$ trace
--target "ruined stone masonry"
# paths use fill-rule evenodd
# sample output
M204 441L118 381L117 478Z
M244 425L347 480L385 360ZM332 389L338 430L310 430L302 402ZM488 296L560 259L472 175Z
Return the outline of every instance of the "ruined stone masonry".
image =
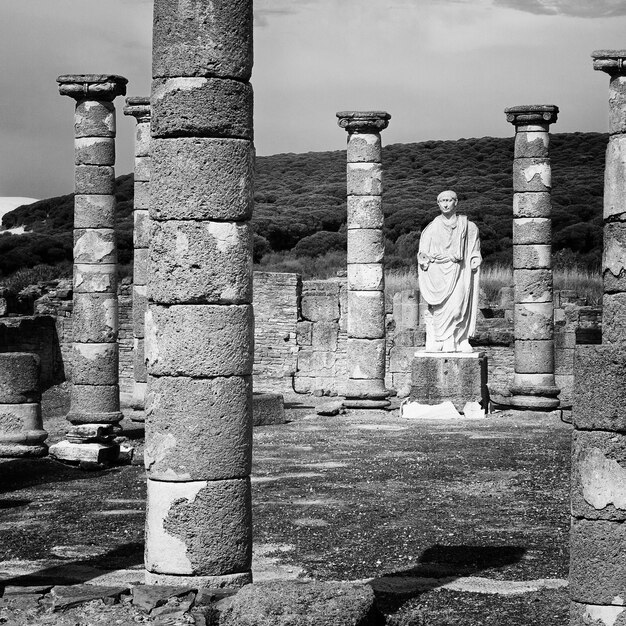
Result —
M115 136L116 132L114 98L125 94L127 79L114 75L68 75L57 78L60 94L76 99L75 122L75 190L74 247L73 334L71 408L67 418L72 424L117 424L122 418L119 401L118 354L117 251L115 237L115 201L114 188Z
M251 581L251 494L250 490L252 415L253 318L252 307L252 235L250 221L253 205L254 160L251 87L253 10L251 0L219 1L200 0L183 5L165 0L154 1L150 206L151 236L149 244L148 307L145 330L148 377L145 462L148 476L145 562L147 583L172 585L237 586Z
M390 115L382 111L345 111L337 113L339 126L348 132L347 155L347 265L348 280L347 303L347 370L346 405L353 408L382 407L388 404L388 393L385 387L385 307L383 262L384 254L382 195L382 149L380 133L388 126Z
M123 113L136 119L134 183L134 229L133 233L134 249L133 274L133 354L134 362L133 369L134 377L132 400L132 407L139 410L144 409L147 375L145 361L144 338L145 315L147 308L147 293L146 289L147 277L149 230L149 193L148 189L151 169L150 160L150 103L148 97L127 97Z
M609 73L609 144L607 149L605 171L603 276L604 280L602 345L576 346L574 370L575 379L573 409L572 474L569 590L571 601L571 626L599 623L623 626L626 620L626 354L626 214L626 50L601 50L593 53L594 69Z
M505 109L507 120L515 126L515 148L513 170L513 245L514 293L515 373L509 403L516 408L549 410L559 406L558 393L554 376L554 338L553 277L551 259L551 170L549 156L549 125L557 121L558 107L551 105L524 105Z

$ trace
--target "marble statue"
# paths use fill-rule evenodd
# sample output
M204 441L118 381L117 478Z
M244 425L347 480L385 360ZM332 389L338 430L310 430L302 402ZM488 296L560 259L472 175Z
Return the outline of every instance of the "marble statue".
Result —
M419 290L429 306L425 316L426 332L426 352L473 352L468 339L474 334L478 305L479 283L479 267L482 261L478 227L464 215L457 215L458 198L454 191L448 190L439 194L437 200L441 213L422 232L419 245L418 260Z

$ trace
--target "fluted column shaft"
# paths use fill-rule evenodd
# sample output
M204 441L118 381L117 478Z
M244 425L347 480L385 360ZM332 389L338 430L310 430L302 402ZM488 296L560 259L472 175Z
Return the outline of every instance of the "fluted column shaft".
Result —
M353 111L337 112L338 124L348 132L347 158L347 356L346 360L348 377L346 390L347 404L355 408L374 408L387 405L387 391L385 387L385 307L383 259L384 251L382 196L382 148L380 132L388 126L390 114L380 111L357 112Z
M554 369L553 276L551 258L552 227L551 210L551 169L549 155L549 125L557 121L558 109L555 105L525 105L506 109L507 120L516 127L513 172L513 263L514 285L514 382L511 391L511 404L518 408L549 410L559 406L558 389L555 384Z
M134 228L133 233L134 251L133 274L133 319L134 363L133 367L134 379L132 402L133 408L140 410L145 409L145 395L147 384L147 374L145 362L144 338L145 334L145 315L147 308L147 274L149 235L149 184L151 167L150 160L150 102L148 97L128 97L123 113L136 119L134 181Z
M76 99L75 118L75 183L74 250L72 374L71 405L67 419L74 424L116 424L122 419L119 400L118 345L117 250L115 231L115 139L116 131L114 98L125 93L127 80L117 75L65 75L58 78L60 94Z
M603 276L604 287L602 345L576 345L574 372L571 514L569 591L571 600L571 626L581 626L593 623L621 626L626 625L626 500L624 496L624 478L626 467L626 50L602 50L593 53L594 69L608 73L610 77L609 96L609 138L605 166Z
M254 154L252 112L252 0L223 1L197 0L181 9L178 2L155 0L154 13L150 203L151 235L149 245L148 303L145 332L148 378L145 463L148 475L146 537L146 579L148 583L209 586L240 585L251 581L251 492L253 321L252 305L252 229Z

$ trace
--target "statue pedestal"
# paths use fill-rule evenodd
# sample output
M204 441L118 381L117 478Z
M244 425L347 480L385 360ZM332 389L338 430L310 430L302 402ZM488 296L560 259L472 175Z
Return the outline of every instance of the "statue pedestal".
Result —
M486 412L488 408L487 370L487 355L483 352L462 353L456 352L447 353L418 351L415 355L412 364L411 391L408 399L422 404L435 405L448 401L453 403L457 411L462 412L467 402L478 402Z

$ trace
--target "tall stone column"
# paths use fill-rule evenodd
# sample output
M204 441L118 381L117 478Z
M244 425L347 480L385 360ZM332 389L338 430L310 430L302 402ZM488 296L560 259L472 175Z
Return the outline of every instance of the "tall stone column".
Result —
M252 305L252 228L254 157L252 111L252 0L224 1L197 0L184 6L169 0L155 0L154 13L150 204L151 234L149 246L148 311L146 318L146 354L148 377L145 462L148 475L146 535L146 581L153 584L237 586L251 581L251 489L253 322Z
M142 411L145 407L145 395L147 384L147 374L145 362L144 337L145 315L147 308L147 290L146 292L149 236L149 193L148 189L150 176L150 102L148 97L127 97L123 113L136 119L134 183L134 229L133 233L134 249L133 278L133 301L134 381L132 400L132 407Z
M337 113L339 126L348 132L347 157L347 274L348 281L347 302L348 311L347 326L347 366L348 374L345 405L354 408L375 408L388 406L388 392L385 387L385 333L384 254L382 195L382 148L380 132L388 126L391 115L383 111L345 111Z
M116 132L114 99L126 92L127 79L114 75L63 75L57 79L60 94L75 99L75 200L74 223L74 281L72 326L73 330L71 406L67 418L73 425L105 425L97 433L107 432L106 426L116 426L121 420L119 393L118 350L117 250L115 234L115 138ZM94 458L86 458L77 450L79 458L74 459L71 447L65 448L64 456L54 445L49 452L66 460L104 460L96 450ZM85 433L85 440L91 441L97 438L90 428L73 429L78 442Z
M605 166L603 277L604 281L602 345L576 345L574 368L572 463L572 519L570 539L570 573L571 625L608 624L619 626L626 624L626 500L624 486L626 464L626 50L602 50L593 53L594 69L608 73L610 78L609 95L609 138Z
M549 125L557 121L558 107L551 105L525 105L505 109L507 120L516 127L513 172L513 262L514 288L514 380L509 401L514 408L549 410L559 407L559 389L555 386L554 366L553 277L551 259L551 169L549 155Z

